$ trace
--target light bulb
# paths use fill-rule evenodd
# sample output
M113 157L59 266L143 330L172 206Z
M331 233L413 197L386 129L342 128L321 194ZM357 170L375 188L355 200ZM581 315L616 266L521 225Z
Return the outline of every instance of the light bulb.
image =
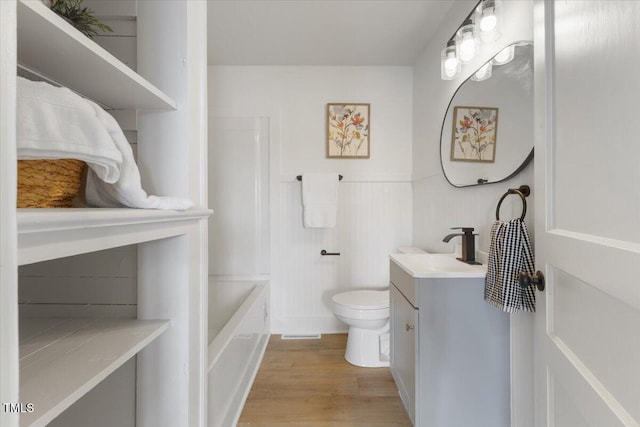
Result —
M459 29L456 36L457 54L458 57L462 63L468 63L473 59L476 53L478 44L475 35L473 22L471 19L467 19Z
M498 29L497 8L498 10L497 0L484 0L478 7L476 20L478 24L480 35L480 39L485 43L491 43L497 40L501 35Z
M485 32L489 32L494 30L496 28L497 24L497 18L493 13L489 14L485 14L483 11L483 15L480 21L480 25L481 31Z
M511 45L499 52L492 60L493 64L498 65L503 65L513 60L515 52L515 45Z
M465 36L462 40L460 44L460 58L463 62L467 62L471 60L475 54L476 47L476 43L473 38L469 36Z
M454 74L458 64L458 60L454 57L450 57L445 60L445 69L449 72L454 72Z
M456 55L456 46L454 40L450 40L447 44L447 46L441 53L441 78L444 80L452 80L460 72L461 66L459 61Z
M491 62L489 62L484 65L475 73L471 76L471 80L478 81L482 81L486 80L490 78L492 74L492 66Z

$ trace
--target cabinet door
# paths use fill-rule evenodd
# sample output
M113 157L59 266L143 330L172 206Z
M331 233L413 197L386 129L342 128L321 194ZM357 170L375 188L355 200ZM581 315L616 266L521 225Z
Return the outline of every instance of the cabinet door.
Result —
M405 298L393 284L390 288L391 304L391 371L406 409L415 426L415 383L416 373L415 369L416 353L416 342L418 322L418 311Z

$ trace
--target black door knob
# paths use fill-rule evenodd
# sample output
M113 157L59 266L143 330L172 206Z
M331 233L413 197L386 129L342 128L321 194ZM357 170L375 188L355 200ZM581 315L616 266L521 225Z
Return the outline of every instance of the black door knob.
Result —
M521 271L518 277L520 286L525 288L531 285L531 284L535 285L538 290L542 292L545 288L545 279L543 274L541 271L537 271L532 275L524 271Z

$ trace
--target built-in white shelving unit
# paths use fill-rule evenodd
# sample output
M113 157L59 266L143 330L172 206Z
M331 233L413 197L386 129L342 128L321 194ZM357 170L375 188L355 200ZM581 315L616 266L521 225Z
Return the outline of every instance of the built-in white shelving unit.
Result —
M184 233L184 225L199 219L207 218L211 211L204 209L193 209L186 211L173 211L130 209L81 208L77 209L18 209L17 215L18 227L18 264L22 265L90 252L176 236Z
M23 413L20 421L20 425L44 426L151 342L168 328L168 321L159 321L128 319L49 319L34 318L22 320L20 327L20 370L21 394L26 395L36 411Z
M206 166L201 160L206 152L206 106L195 95L206 92L206 44L201 35L206 33L206 1L138 3L138 51L146 52L138 62L139 69L146 69L151 76L143 77L71 26L39 0L1 0L0 5L0 143L0 191L3 195L0 222L0 377L0 403L33 404L34 410L20 413L0 409L0 427L45 426L122 365L136 356L136 426L204 426L206 421L205 397L206 351L207 216L212 212L206 208ZM129 209L15 209L15 86L16 66L70 89L106 107L144 112L138 140L138 155L143 183L153 188L154 193L191 197L199 207L184 212ZM18 266L133 244L137 244L137 318L27 318L18 316ZM152 140L153 150L140 146ZM153 134L160 127L167 136Z
M38 73L85 96L113 109L156 109L167 110L176 108L175 101L101 47L78 31L39 0L19 0L18 5L18 64Z

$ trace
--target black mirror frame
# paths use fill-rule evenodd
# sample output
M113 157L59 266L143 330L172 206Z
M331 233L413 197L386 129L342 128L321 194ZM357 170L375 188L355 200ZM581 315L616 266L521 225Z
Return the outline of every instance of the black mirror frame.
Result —
M521 165L517 168L509 175L502 179L489 182L481 182L465 185L457 185L451 182L445 171L442 154L442 145L444 133L444 128L447 115L455 97L458 92L463 86L464 84L468 82L477 70L461 83L453 94L445 110L440 133L440 163L442 172L445 179L450 185L456 188L465 188L498 183L506 181L514 177L527 167L534 157L534 146ZM534 45L532 41L525 40L523 41L517 41L512 43L505 47L505 48L512 45L519 46L517 45L528 44ZM496 56L494 55L489 61L490 61Z

